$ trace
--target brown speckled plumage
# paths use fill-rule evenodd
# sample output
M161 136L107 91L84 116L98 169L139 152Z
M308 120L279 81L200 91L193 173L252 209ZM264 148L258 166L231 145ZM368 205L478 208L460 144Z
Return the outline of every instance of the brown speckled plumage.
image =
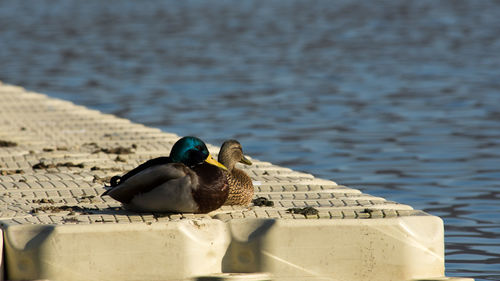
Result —
M222 146L217 160L224 165L229 170L224 172L226 175L229 186L229 195L224 205L248 205L252 200L254 194L254 190L251 178L243 171L235 167L235 163L239 162L247 165L251 165L251 163L248 159L244 157L240 143L235 140L227 140Z

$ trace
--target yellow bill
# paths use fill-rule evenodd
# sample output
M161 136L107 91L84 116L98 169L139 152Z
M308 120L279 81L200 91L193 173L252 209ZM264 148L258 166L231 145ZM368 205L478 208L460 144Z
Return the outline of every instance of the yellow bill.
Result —
M206 162L212 165L222 168L222 169L227 170L227 169L224 165L217 161L210 155L205 159L205 163Z

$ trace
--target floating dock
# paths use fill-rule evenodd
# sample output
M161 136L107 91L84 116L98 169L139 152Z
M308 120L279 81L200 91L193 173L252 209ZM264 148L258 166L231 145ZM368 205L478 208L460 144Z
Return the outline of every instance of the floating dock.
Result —
M3 246L0 264L4 280L31 280L44 279L56 281L129 280L368 280L473 280L465 278L448 278L444 276L444 232L442 219L408 206L377 197L307 174L253 159L254 165L240 167L250 175L254 183L256 197L263 197L273 202L274 206L225 206L208 214L171 214L137 213L124 210L118 202L109 197L100 197L111 176L122 174L151 158L168 155L171 147L179 136L57 99L0 82L0 218ZM209 150L216 155L220 147L208 145Z

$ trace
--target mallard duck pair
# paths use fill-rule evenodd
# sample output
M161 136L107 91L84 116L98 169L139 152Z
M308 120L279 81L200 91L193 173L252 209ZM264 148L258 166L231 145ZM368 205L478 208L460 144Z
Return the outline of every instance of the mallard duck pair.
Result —
M218 208L224 204L233 205L239 204L246 205L251 201L253 194L253 187L251 179L242 171L234 167L237 161L251 166L251 161L244 157L240 143L234 140L226 141L221 148L217 161L212 158L204 142L198 138L189 136L182 138L175 143L171 150L169 157L161 157L150 160L140 165L122 176L114 176L110 182L112 188L106 191L103 195L109 195L114 199L123 203L126 208L137 211L166 212L180 212L207 213Z

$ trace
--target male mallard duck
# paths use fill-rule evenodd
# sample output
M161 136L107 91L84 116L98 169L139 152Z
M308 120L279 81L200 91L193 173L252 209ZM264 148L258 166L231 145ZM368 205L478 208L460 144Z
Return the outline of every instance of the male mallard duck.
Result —
M254 190L251 178L243 171L234 166L238 162L248 165L252 165L252 162L245 157L243 153L241 144L235 140L228 140L223 143L218 156L218 161L228 168L225 172L230 188L228 197L224 205L248 205L252 200Z
M103 195L109 195L114 199L123 203L126 208L138 211L163 212L183 212L206 213L218 208L226 201L229 191L228 182L223 172L226 168L211 157L205 143L198 138L187 136L177 141L172 148L169 157L161 157L150 160L140 165L122 176L116 176L111 179L112 189L107 190Z

